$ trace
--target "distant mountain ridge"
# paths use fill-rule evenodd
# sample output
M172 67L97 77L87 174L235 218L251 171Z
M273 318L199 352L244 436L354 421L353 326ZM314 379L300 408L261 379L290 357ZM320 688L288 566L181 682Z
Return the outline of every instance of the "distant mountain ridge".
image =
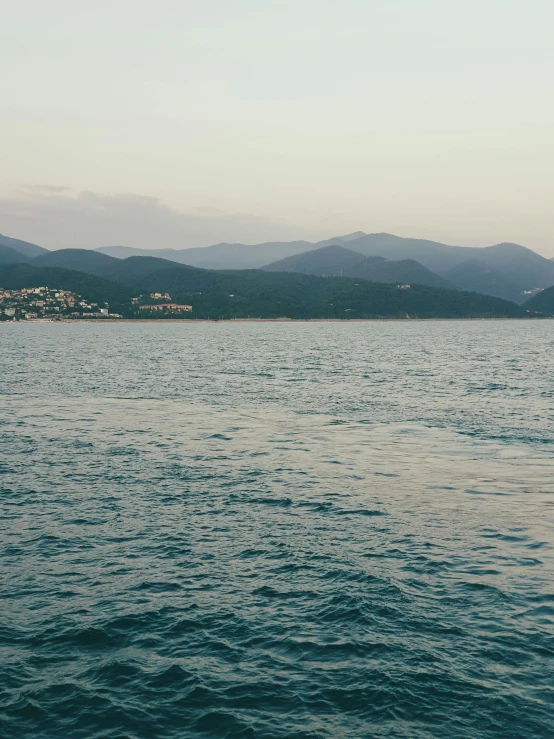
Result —
M184 249L139 249L131 247L117 246L100 247L95 250L121 259L130 256L151 256L164 258L169 260L202 268L221 269L258 269L274 261L306 251L333 244L340 245L353 242L365 235L363 231L335 237L315 244L307 241L277 242L266 242L254 245L248 245L237 243L221 243L206 247L196 247Z
M144 256L165 258L171 261L207 269L257 269L283 256L295 254L308 249L312 246L309 242L300 241L296 242L270 242L252 246L241 244L223 243L210 246L179 250L171 249L162 249L142 250L126 247L101 247L95 251L119 258L124 258L128 256Z
M360 253L339 245L329 245L299 253L274 262L262 267L263 271L278 272L294 272L319 276L342 276L343 272L364 261Z
M526 300L530 291L554 286L554 262L520 245L505 243L482 248L453 246L427 240L404 238L385 233L366 234L355 232L316 243L303 241L285 242L271 242L255 245L233 244L222 243L207 247L187 249L159 249L145 250L122 246L104 247L93 250L60 250L60 257L47 257L51 253L39 246L8 237L0 237L0 262L31 261L36 258L44 258L44 262L64 266L63 259L67 258L66 266L96 274L103 271L103 265L92 257L85 262L74 254L79 251L87 251L118 259L133 255L167 259L172 262L208 269L259 269L274 270L275 262L331 246L342 247L363 257L379 257L390 264L378 266L367 262L362 273L357 274L360 279L414 282L418 280L424 284L449 286L511 300L521 304ZM351 265L342 266L343 277ZM14 251L20 254L21 258L14 256ZM403 265L404 277L399 273ZM419 269L419 277L413 272Z
M11 249L27 258L31 259L40 255L48 251L49 250L35 244L0 234L0 245Z
M41 267L58 267L76 270L100 276L112 266L116 267L120 260L97 251L82 249L61 249L63 250L51 251L44 253L32 260L33 265Z
M0 263L4 264L13 263L18 263L27 262L28 260L24 255L10 247L0 244Z
M417 261L409 259L396 261L391 261L379 256L374 256L365 258L358 252L336 245L330 245L291 256L273 263L262 268L266 271L279 272L295 272L320 276L334 276L353 277L374 282L418 284L439 287L453 287L447 281L421 265Z
M351 276L376 282L417 284L454 289L456 286L425 267L414 259L395 260L397 261L380 258L370 257L345 272L346 276Z
M392 262L412 260L444 280L444 284L451 284L461 289L472 290L500 297L507 297L520 303L526 299L525 292L536 288L544 288L554 284L554 261L541 256L526 247L508 242L487 247L474 247L452 246L428 240L405 238L385 233L364 234L357 232L316 243L303 241L291 242L273 242L258 245L220 244L204 248L177 250L143 250L140 254L161 256L193 266L216 269L273 268L274 263L289 257L331 245L344 246L367 257L380 256ZM488 265L472 271L464 268L459 275L449 273L460 265L477 260ZM100 250L114 256L122 255L121 247L105 247ZM133 254L139 254L138 250L133 250Z
M475 291L485 294L492 294L499 297L521 303L526 299L521 290L508 279L503 273L493 269L484 261L477 259L472 259L461 263L452 268L443 275L452 284L456 285L459 289Z

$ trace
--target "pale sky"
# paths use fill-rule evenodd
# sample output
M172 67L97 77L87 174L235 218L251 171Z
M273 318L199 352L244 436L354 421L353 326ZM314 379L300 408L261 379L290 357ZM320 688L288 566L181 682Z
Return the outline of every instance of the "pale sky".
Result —
M279 239L321 238L356 230L386 232L474 246L512 240L554 257L554 0L148 0L21 0L3 5L0 38L0 232L51 247L118 245L185 248L223 241L255 242Z

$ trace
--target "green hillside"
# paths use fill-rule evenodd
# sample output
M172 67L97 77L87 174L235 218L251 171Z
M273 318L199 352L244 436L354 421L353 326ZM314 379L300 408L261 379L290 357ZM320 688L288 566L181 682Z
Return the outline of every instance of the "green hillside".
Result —
M207 271L174 262L161 258L151 257L134 256L124 259L113 259L108 265L104 265L100 271L100 276L116 281L120 281L132 285L148 285L151 281L150 276L160 272L174 272L179 275L184 274L190 274L197 275L200 273L206 273ZM158 289L154 286L153 290Z
M264 267L264 271L279 272L294 272L319 276L347 276L376 282L418 284L440 287L453 287L446 280L412 259L407 259L395 261L388 260L381 256L364 257L359 253L338 245L331 245L308 251L285 258Z
M24 261L31 259L49 251L45 248L32 243L0 234L0 246L4 246L8 247L24 257Z
M531 312L536 312L548 316L554 316L554 286L537 293L523 304L523 308Z
M539 287L548 287L554 284L554 263L520 244L503 243L481 248L453 246L420 239L403 238L385 233L365 235L349 243L348 248L370 256L382 256L391 260L414 259L432 271L445 277L450 280L449 271L458 265L473 260L484 261L505 282L512 285L518 292ZM479 289L480 277L471 289ZM470 285L465 274L466 284Z
M4 245L0 243L0 264L21 263L27 261L26 257L12 248L8 246Z
M33 259L32 265L42 267L55 267L85 272L99 276L108 269L112 263L116 264L120 261L103 253L86 249L73 249L64 249L47 252Z
M437 287L453 287L446 280L412 259L393 261L375 257L370 257L344 273L345 275L364 279L376 282L416 284Z
M28 264L0 264L0 287L6 289L20 289L28 287L47 287L63 289L79 294L87 299L100 304L108 302L115 311L116 306L126 306L135 293L130 287L81 272L53 267L38 267Z
M376 283L354 278L325 278L294 273L275 273L256 270L226 271L204 270L154 259L150 261L139 256L117 262L119 282L75 271L52 267L36 267L26 264L0 265L0 287L13 288L47 286L70 290L98 303L109 302L111 309L132 316L131 297L142 293L144 302L150 302L150 292L169 292L174 302L191 304L194 311L186 317L218 319L229 318L333 318L337 319L390 317L449 318L494 317L522 317L528 314L513 303L489 296L419 285L404 290L390 284Z
M457 265L445 273L444 277L460 290L468 290L491 295L516 302L520 305L524 300L523 291L509 281L501 272L494 270L486 263L481 260L473 259Z
M496 316L520 317L526 314L513 303L488 296L420 285L403 290L389 284L376 283L353 278L325 278L295 273L268 272L257 270L223 271L204 270L170 263L159 270L161 260L152 260L144 266L145 258L134 257L118 263L117 271L118 279L135 288L148 292L169 292L175 301L193 304L193 317L221 318L238 317L346 318L391 317L417 316L422 317L463 317Z
M191 302L197 317L202 313L209 317L249 317L332 318L420 317L425 318L499 317L520 317L524 312L513 303L480 295L424 286L414 286L406 291L393 285L345 278L323 278L294 274L266 273L262 280L258 271L246 273L225 273L219 276L220 284L198 294L179 292L179 302Z
M290 256L263 267L263 271L278 272L293 272L321 276L341 276L344 271L362 262L363 258L358 252L354 252L339 245L330 245L318 249L314 249Z

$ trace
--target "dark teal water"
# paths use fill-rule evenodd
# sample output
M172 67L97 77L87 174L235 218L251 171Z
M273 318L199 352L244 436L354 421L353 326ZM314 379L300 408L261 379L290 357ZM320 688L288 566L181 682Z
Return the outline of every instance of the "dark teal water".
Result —
M543 739L554 735L554 322L474 322L235 324L5 324L0 327L0 539L2 571L0 733L2 737L114 739L231 737L270 738Z

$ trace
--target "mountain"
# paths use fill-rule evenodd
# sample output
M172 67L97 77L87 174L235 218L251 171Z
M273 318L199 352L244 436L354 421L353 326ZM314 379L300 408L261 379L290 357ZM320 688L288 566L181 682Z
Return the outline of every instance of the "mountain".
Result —
M106 271L109 271L110 265L117 265L120 261L117 259L96 251L84 249L63 249L44 253L32 260L32 265L40 267L56 267L73 270L80 271L99 276L103 276Z
M437 287L452 287L448 281L426 268L417 261L409 259L394 261L388 260L378 257L370 257L346 271L344 276L350 276L375 282L427 285Z
M393 261L408 259L413 259L422 264L433 272L442 273L454 266L463 259L467 259L464 250L468 247L449 246L441 243L424 240L400 237L386 233L375 233L365 235L349 243L349 248L368 256L381 256Z
M277 259L304 251L315 246L305 241L296 242L270 242L252 246L241 244L224 243L206 247L191 248L182 250L166 249L141 250L127 247L101 247L95 251L119 258L129 256L149 256L165 258L172 261L202 268L223 269L259 268Z
M183 250L178 260L189 265L209 269L257 269L277 259L304 251L311 246L309 242L298 241L296 242L268 242L253 246L240 244L223 243L207 247Z
M474 257L483 260L517 286L527 290L538 287L547 287L554 284L554 265L551 261L527 248L516 244L504 243L481 249L474 248Z
M119 259L124 259L131 256L150 256L158 254L160 256L169 253L178 253L178 250L170 249L154 249L150 250L120 245L100 247L93 250L95 251Z
M139 250L126 247L102 247L98 251L120 258L133 255L154 256L202 268L223 269L268 268L273 272L275 263L292 256L330 246L343 246L366 257L380 256L392 262L412 260L444 279L446 284L451 281L447 273L460 264L477 259L486 263L495 274L492 289L498 292L496 285L508 285L514 296L527 290L554 285L554 262L539 255L527 248L516 244L505 243L483 248L452 246L428 240L404 238L385 233L365 234L357 232L314 243L304 241L286 242L274 242L252 245L222 243L210 247L186 249ZM475 275L476 289L482 281L486 286L488 280ZM461 274L460 284L474 284L463 280L470 279L468 274Z
M10 248L27 258L33 258L48 251L48 250L32 243L9 237L0 234L0 245Z
M133 290L127 286L77 271L53 267L37 267L30 264L21 264L0 265L0 285L6 289L21 289L27 287L39 287L43 286L68 290L76 293L91 301L101 303L108 302L113 307L128 303L135 294Z
M268 242L255 245L249 245L234 243L222 243L206 247L191 248L179 250L173 249L138 249L133 247L115 246L99 247L96 251L118 258L125 258L131 256L150 256L163 258L176 262L207 269L257 269L276 261L292 255L330 245L342 245L358 239L365 235L364 232L358 231L350 234L334 237L325 241L314 243L304 241L282 242Z
M414 260L391 261L377 256L361 259L360 253L337 245L330 245L298 254L273 263L262 268L266 271L279 272L294 272L324 276L350 276L375 282L394 283L421 284L439 287L451 287L447 281L432 272Z
M268 272L293 272L318 276L345 276L385 283L400 283L429 285L437 287L451 287L445 280L434 274L413 260L390 262L380 257L360 259L360 254L336 245L332 245L289 257L263 269ZM154 291L159 291L158 280L163 280L164 285L180 285L185 275L191 275L193 280L201 282L201 287L206 288L207 272L211 274L210 280L214 280L214 274L222 274L226 271L208 271L188 265L179 265L172 261L150 257L130 257L122 260L111 259L107 266L93 273L104 277L139 287L148 287ZM174 289L173 287L164 287L164 291ZM160 272L164 273L162 278Z
M328 241L335 243L338 241L342 244L350 242L358 239L366 235L364 231L359 231L338 237L334 237Z
M132 257L110 266L110 276L130 286L137 292L168 292L174 301L193 304L194 316L207 318L230 317L352 318L414 316L426 317L523 316L523 311L515 304L492 297L418 285L406 290L391 285L350 278L324 278L296 273L269 272L258 270L206 270L154 258Z
M349 248L371 256L383 256L391 260L414 259L432 271L443 276L458 264L476 259L484 262L505 281L513 286L518 292L539 287L546 287L554 284L554 263L525 247L516 244L504 243L487 247L470 247L450 246L436 242L398 237L390 234L368 234L349 243Z
M554 316L554 287L550 287L534 295L523 304L523 308L532 312L536 312L541 313L546 316Z
M474 259L460 263L443 275L450 283L462 290L473 291L498 297L520 303L524 302L525 297L517 287L508 281L501 272L494 270L482 260Z
M259 270L225 271L205 270L155 259L132 257L118 264L120 282L57 267L38 267L28 264L9 264L0 266L0 284L6 288L45 286L71 290L95 302L109 302L111 308L126 315L134 315L130 300L137 293L169 292L174 301L194 305L191 317L208 319L257 317L266 318L392 318L407 317L430 318L523 317L527 313L515 304L494 297L420 285L405 289L392 285L345 277L319 277L294 273L266 272Z
M206 271L201 269L154 257L142 257L135 256L120 260L114 259L99 273L103 277L127 284L141 286L149 286L152 276L160 273L190 274L195 274ZM153 291L158 290L154 286Z
M156 257L140 257L134 256L123 259L118 259L97 251L82 249L65 249L46 253L30 261L33 266L40 267L53 267L78 271L113 281L139 286L143 284L143 278L161 271L187 270L200 271L198 268L192 267Z
M0 244L0 263L2 264L27 262L28 260L24 255L10 247Z
M451 318L474 317L520 317L526 314L518 305L493 297L419 285L404 290L392 285L351 278L329 277L325 278L295 273L269 272L256 270L230 271L202 270L184 266L159 270L139 278L145 291L169 292L175 301L193 305L193 316L209 318L249 317L332 318L416 317L426 318L437 317Z
M377 261L366 262L363 275L350 271L355 264L353 257L342 264L340 259L334 261L330 255L324 267L298 267L301 271L319 274L349 274L365 279L416 284L447 285L522 302L525 292L554 285L554 260L547 259L520 245L507 243L482 248L453 246L427 240L403 238L387 233L366 234L355 232L313 244L305 241L285 242L269 242L257 245L229 244L223 243L204 248L144 250L121 246L103 247L93 250L64 249L57 252L50 252L37 245L0 235L0 262L15 262L14 251L20 254L16 261L42 260L41 264L81 270L106 277L110 262L100 260L102 256L120 259L130 256L150 256L205 269L227 269L264 268L271 272L276 269L275 263L296 255L316 252L325 247L342 247L366 257L381 257L389 262L377 268ZM289 264L284 267L288 271L293 268ZM92 253L102 255L96 260Z
M272 263L263 267L264 271L277 272L294 272L322 276L341 276L344 271L360 263L362 259L359 253L338 245L329 245L290 256Z

